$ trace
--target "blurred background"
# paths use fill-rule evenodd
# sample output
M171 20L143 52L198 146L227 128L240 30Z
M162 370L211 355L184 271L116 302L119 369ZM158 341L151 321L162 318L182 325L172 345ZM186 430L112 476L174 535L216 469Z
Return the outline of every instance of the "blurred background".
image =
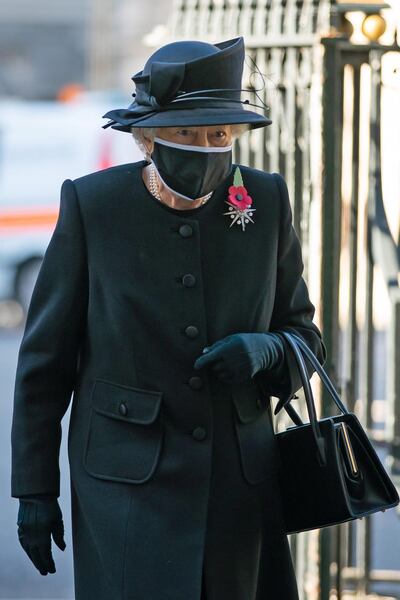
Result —
M358 416L395 484L400 487L400 293L399 289L400 239L400 1L266 0L152 0L152 4L131 0L36 0L0 0L0 391L1 395L0 476L0 599L73 599L73 585L69 477L66 446L69 412L64 416L60 462L62 475L60 503L64 516L67 549L64 553L52 544L57 573L42 577L19 546L16 528L18 501L10 497L10 438L15 368L29 302L42 259L57 220L61 182L115 165L143 158L131 135L101 127L108 121L101 116L110 109L129 106L135 88L131 78L160 45L185 38L217 43L242 34L247 48L243 87L248 87L268 105L272 125L245 134L234 144L234 161L260 169L280 172L288 183L295 227L302 244L305 276L328 353L325 368L349 409ZM362 520L289 536L302 600L364 598L400 599L400 510L396 508ZM320 417L338 413L315 374L312 381ZM276 418L276 431L293 424L283 410ZM308 421L302 391L294 408ZM265 78L255 74L253 60Z

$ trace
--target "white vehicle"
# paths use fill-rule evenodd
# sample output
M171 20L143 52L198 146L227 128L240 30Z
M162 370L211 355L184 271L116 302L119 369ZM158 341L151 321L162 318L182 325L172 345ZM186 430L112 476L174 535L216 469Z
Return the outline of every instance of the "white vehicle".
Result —
M11 300L18 301L25 315L42 259L57 221L61 183L67 178L71 179L118 164L140 160L143 156L130 134L101 127L109 121L101 116L111 109L128 105L130 100L118 93L85 93L70 102L5 100L0 101L0 302Z

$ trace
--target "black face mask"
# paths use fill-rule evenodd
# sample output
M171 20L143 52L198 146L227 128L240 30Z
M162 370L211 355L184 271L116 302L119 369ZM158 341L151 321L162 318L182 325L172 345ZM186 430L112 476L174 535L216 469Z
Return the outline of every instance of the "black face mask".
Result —
M178 144L155 137L154 142L154 148L151 156L156 169L162 181L169 190L187 200L192 201L204 196L215 189L231 172L232 164L232 145L221 147L209 147Z

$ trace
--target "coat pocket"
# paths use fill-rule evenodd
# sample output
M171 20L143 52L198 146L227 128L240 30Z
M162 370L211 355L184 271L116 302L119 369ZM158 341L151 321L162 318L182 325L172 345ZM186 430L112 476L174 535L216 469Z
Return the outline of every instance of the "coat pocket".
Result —
M142 483L148 480L154 473L160 457L164 433L161 406L163 391L147 390L115 383L100 379L95 379L92 389L90 414L84 451L83 462L85 470L91 475L98 478L129 483Z
M243 474L245 479L253 485L261 482L274 473L278 472L280 465L279 450L273 427L270 407L263 398L255 382L251 381L236 385L232 389L232 398L235 409L235 428Z

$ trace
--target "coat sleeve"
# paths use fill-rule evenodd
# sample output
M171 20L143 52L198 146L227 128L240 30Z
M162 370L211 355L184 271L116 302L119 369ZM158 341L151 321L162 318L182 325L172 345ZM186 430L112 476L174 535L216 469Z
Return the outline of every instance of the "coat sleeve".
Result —
M283 177L278 173L273 174L278 187L281 203L281 218L278 248L276 290L273 311L269 328L270 332L285 329L296 334L302 338L316 356L322 365L326 361L327 352L319 329L313 321L315 307L310 300L307 286L302 275L304 268L300 242L292 222L292 213L287 186ZM284 339L285 355L275 368L259 372L255 375L266 394L278 397L283 403L280 408L302 387L301 379L298 370L296 361L289 346ZM315 370L303 353L310 378Z
M18 354L14 392L14 401L11 434L11 497L19 497L29 494L49 494L58 497L60 492L59 454L61 439L61 420L69 405L75 382L80 344L85 326L88 295L86 245L78 200L74 184L70 179L66 179L61 186L58 220L45 253L31 297L24 331Z

